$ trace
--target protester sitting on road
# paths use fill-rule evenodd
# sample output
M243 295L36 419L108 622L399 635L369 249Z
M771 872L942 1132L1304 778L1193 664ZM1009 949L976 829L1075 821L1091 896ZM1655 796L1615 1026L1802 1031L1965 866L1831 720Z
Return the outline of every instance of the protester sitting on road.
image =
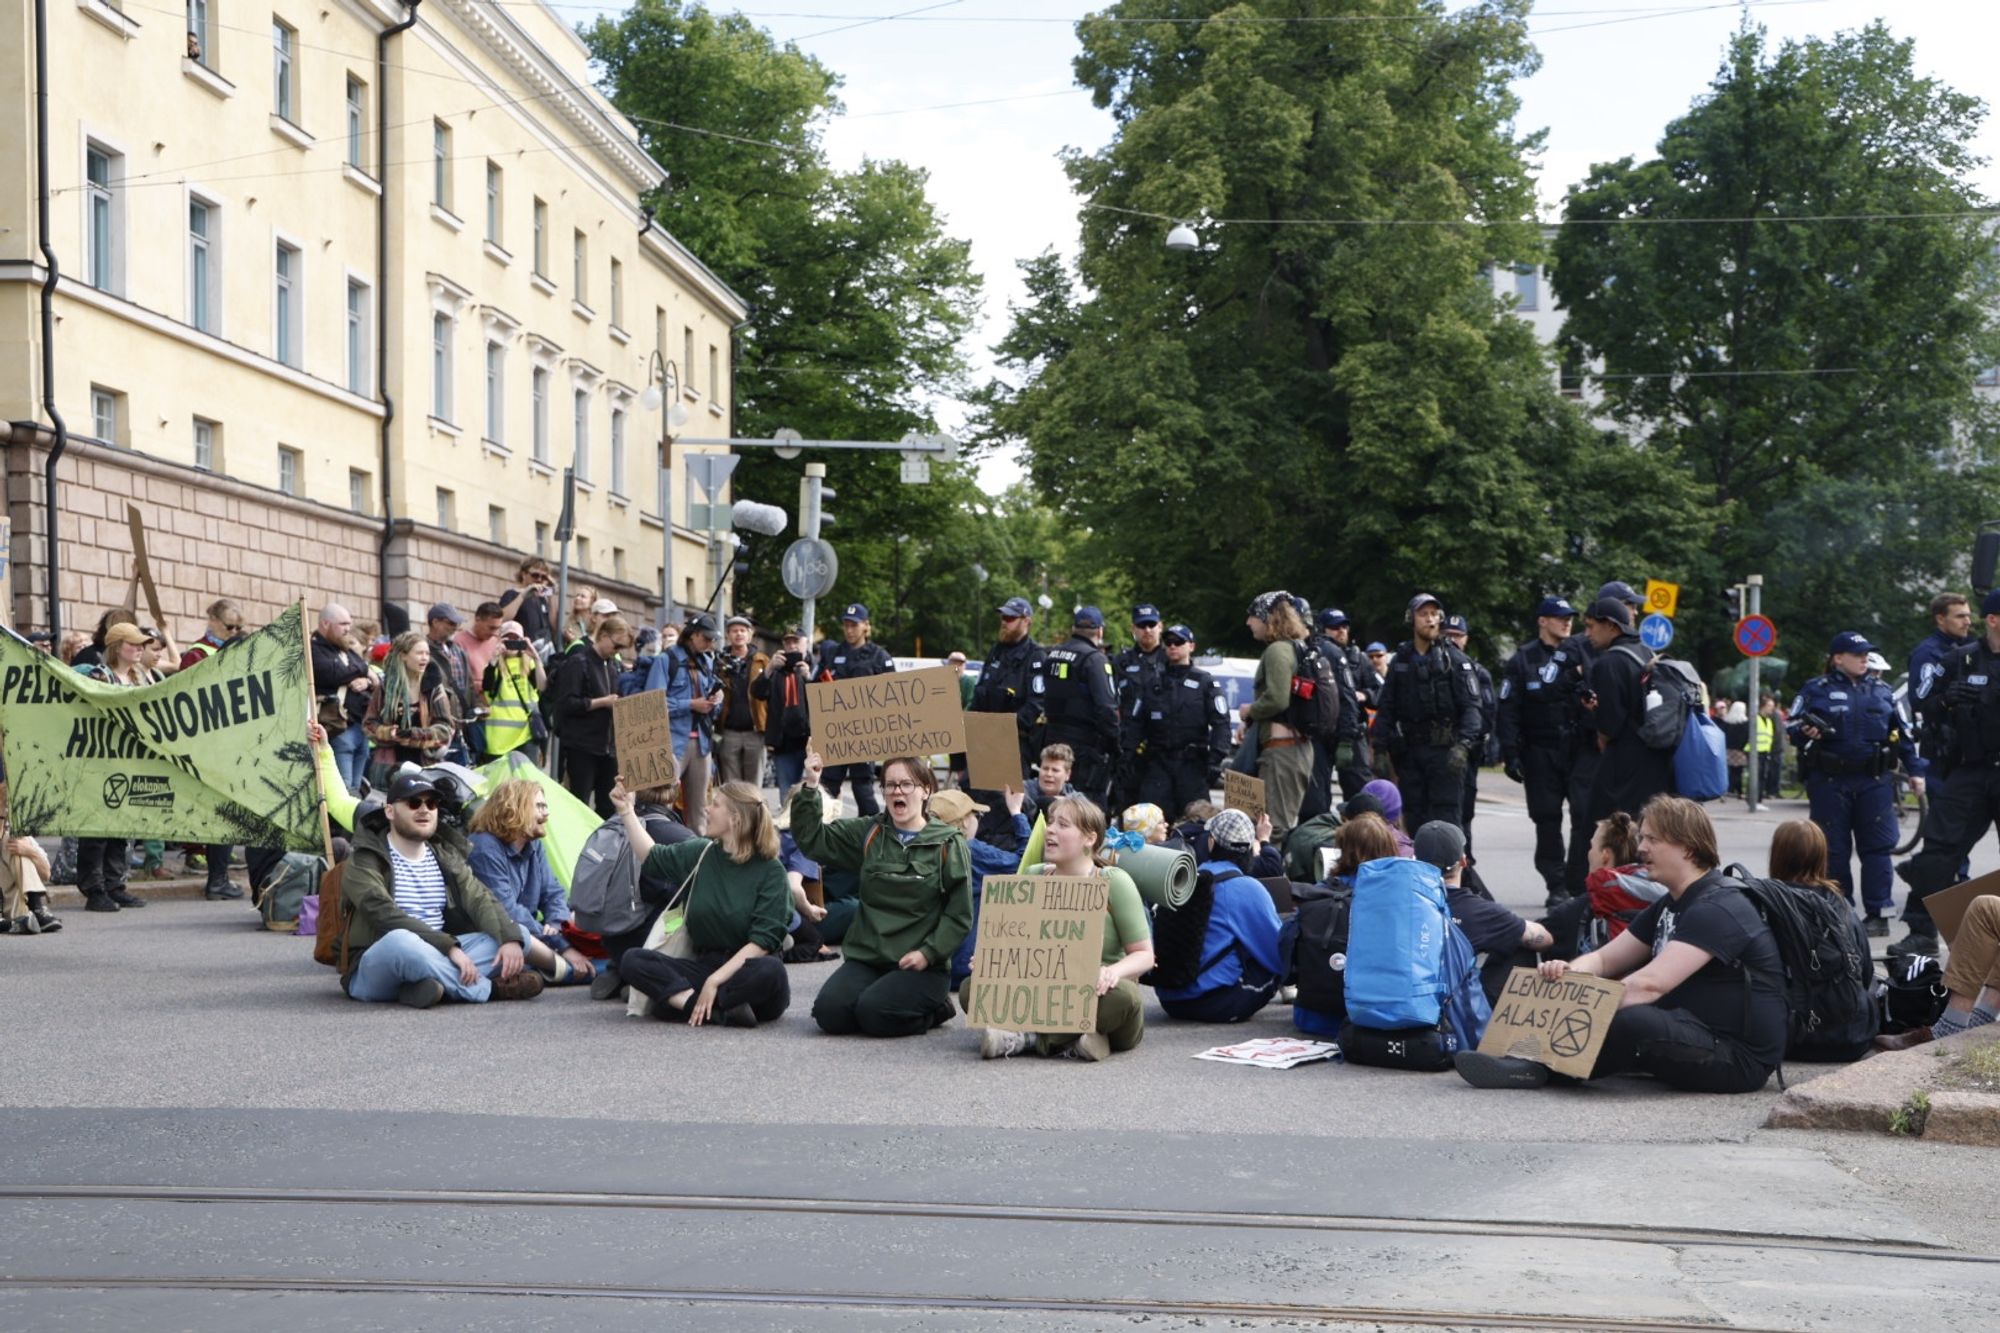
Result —
M1841 886L1829 873L1830 846L1824 830L1815 820L1784 821L1774 829L1769 855L1768 874L1770 878L1839 895L1845 904L1849 901ZM1849 912L1851 942L1858 958L1871 959L1872 950L1867 922Z
M534 998L544 988L541 974L526 966L521 929L468 867L464 834L442 823L437 789L422 773L408 772L394 779L386 807L365 806L357 816L350 856L341 881L341 896L351 911L346 940L349 963L342 984L351 999L374 1002L398 1001L413 1008L428 1008L447 996L471 1003Z
M1138 834L1149 845L1160 845L1166 842L1170 829L1163 812L1157 804L1142 802L1127 807L1119 821L1125 831Z
M591 996L597 1001L617 998L626 985L617 967L626 952L643 946L653 923L681 891L679 881L650 873L635 856L638 873L638 893L649 909L645 920L629 931L599 937L605 956L591 984ZM655 846L671 846L695 836L683 825L673 807L678 797L678 785L670 783L661 786L639 789L631 793L636 811ZM623 821L622 814L613 814L610 819Z
M1448 910L1476 954L1482 957L1481 981L1489 1001L1498 995L1509 973L1517 966L1537 967L1540 955L1554 947L1556 938L1547 925L1526 920L1493 900L1466 890L1462 879L1469 862L1463 829L1446 821L1431 821L1419 829L1414 840L1415 859L1438 867L1442 875Z
M432 646L423 631L412 629L394 638L384 665L381 686L371 691L364 727L374 749L369 768L369 783L378 789L388 785L394 772L405 763L423 767L438 762L455 741L457 726L450 689L440 674L430 672Z
M549 809L547 798L538 782L520 777L496 784L470 822L469 867L522 929L529 963L556 985L590 982L595 970L589 959L570 945L563 928L572 918L566 893L549 863L545 838Z
M955 827L965 836L971 863L972 924L951 960L951 989L957 991L968 974L975 947L981 893L986 876L1013 874L1020 868L1021 852L995 846L976 837L981 815L989 813L989 807L976 802L960 790L939 791L931 800L931 817ZM1033 832L1024 811L1025 792L1010 786L1002 791L1018 847L1025 848Z
M1637 915L1663 896L1665 889L1651 878L1639 859L1639 822L1625 812L1617 812L1598 822L1589 845L1585 900L1590 904L1591 916L1587 925L1592 947L1599 947L1624 932Z
M948 963L969 930L972 916L970 855L960 830L926 815L926 800L937 788L929 763L913 757L890 760L882 770L887 809L875 816L827 821L820 781L823 764L817 751L809 751L800 789L793 798L792 831L800 849L830 875L839 867L859 873L859 908L843 939L843 963L823 985L812 1010L815 1020L825 1033L894 1037L918 1035L951 1019Z
M1046 746L1041 752L1037 766L1035 783L1026 790L1027 810L1031 823L1037 817L1044 816L1048 807L1059 798L1079 794L1071 783L1075 762L1075 753L1067 744L1057 743Z
M2000 1012L2000 896L1986 894L1972 899L1952 940L1944 972L1944 984L1949 996L1943 1013L1927 1027L1917 1027L1901 1033L1878 1036L1873 1042L1876 1051L1898 1051L1993 1023Z
M1211 876L1213 897L1199 952L1199 970L1185 986L1155 986L1155 994L1168 1016L1188 1021L1230 1023L1244 1021L1266 1005L1279 990L1285 970L1278 946L1280 919L1270 893L1250 874L1257 834L1250 818L1241 811L1226 808L1207 821L1209 853L1197 869Z
M6 785L0 782L0 933L35 935L60 931L63 923L49 910L47 889L52 873L48 857L34 837L18 835L9 822Z
M1401 792L1395 783L1382 779L1373 779L1364 785L1355 800L1371 796L1379 803L1382 820L1389 826L1397 846L1397 855L1409 857L1414 855L1414 843L1403 822L1404 807ZM1343 807L1344 817L1347 810Z
M645 947L626 951L618 965L625 983L653 999L655 1017L699 1026L713 1020L732 1027L752 1028L778 1019L789 1005L789 980L781 957L791 912L785 872L778 858L779 838L760 790L742 781L721 784L708 795L705 825L710 835L657 847L621 780L613 787L610 800L625 824L629 844L647 873L684 883L684 957Z
M1137 978L1152 970L1155 962L1150 921L1138 889L1127 872L1110 863L1104 812L1084 797L1063 797L1048 810L1044 844L1046 863L1028 869L1028 873L1107 880L1108 892L1100 971L1096 979L1098 1002L1094 1031L1087 1033L1028 1033L989 1028L982 1032L979 1051L982 1060L1033 1054L1095 1062L1137 1046L1144 1036L1144 1006ZM961 989L962 1004L976 983L976 972Z
M1569 972L1624 980L1626 988L1590 1077L1630 1073L1650 1074L1673 1087L1687 1091L1744 1092L1760 1089L1784 1058L1790 1019L1782 986L1783 964L1774 935L1748 897L1721 876L1714 827L1699 803L1664 794L1650 799L1640 813L1640 856L1668 895L1642 912L1622 935L1571 963L1551 959L1540 966L1543 979L1557 980ZM1550 1081L1549 1067L1530 1060L1460 1050L1454 1060L1465 1080L1481 1088L1537 1087Z
M1186 848L1198 864L1210 858L1210 837L1206 824L1220 810L1210 803L1198 802L1190 804L1185 812L1183 821L1172 830L1171 840ZM1272 840L1269 814L1260 814L1254 822L1254 837L1249 874L1259 879L1285 876L1286 872L1282 848Z
M1335 832L1336 861L1329 879L1351 884L1360 866L1371 860L1394 858L1399 855L1394 831L1379 815L1363 812L1348 818Z

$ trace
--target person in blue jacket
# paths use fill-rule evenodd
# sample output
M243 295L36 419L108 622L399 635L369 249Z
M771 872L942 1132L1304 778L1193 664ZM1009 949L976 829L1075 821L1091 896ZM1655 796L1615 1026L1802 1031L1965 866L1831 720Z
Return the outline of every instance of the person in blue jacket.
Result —
M945 790L930 798L931 817L959 828L966 838L971 860L973 923L965 938L950 960L951 989L956 992L970 972L976 943L981 893L984 879L988 874L1012 875L1020 869L1021 851L1004 849L976 838L979 816L989 813L991 808L977 803L962 791ZM1025 848L1033 832L1025 812L1025 792L1009 786L1003 793L1018 848Z
M1208 858L1197 868L1213 876L1213 903L1204 935L1199 970L1188 986L1156 988L1156 996L1168 1016L1188 1021L1226 1023L1243 1021L1265 1006L1279 989L1284 971L1278 948L1280 920L1269 891L1249 873L1258 842L1254 824L1244 812L1227 808L1207 820Z
M1831 640L1827 672L1807 682L1790 709L1789 735L1800 744L1811 817L1827 836L1830 874L1850 904L1855 900L1850 854L1859 851L1866 932L1877 937L1888 935L1887 914L1893 903L1891 857L1898 836L1892 772L1900 763L1919 792L1927 764L1918 758L1888 685L1867 675L1867 658L1873 647L1860 633L1840 632Z
M711 654L715 641L715 628L708 616L697 614L689 619L676 643L659 651L646 682L646 690L665 690L676 762L684 795L687 825L698 837L704 830L712 738L711 716L720 697L721 685L713 670Z

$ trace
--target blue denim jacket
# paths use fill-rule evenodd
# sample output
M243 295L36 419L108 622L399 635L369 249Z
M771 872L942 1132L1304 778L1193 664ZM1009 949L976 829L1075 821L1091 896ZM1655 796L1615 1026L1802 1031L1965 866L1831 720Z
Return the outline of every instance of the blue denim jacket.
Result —
M545 926L568 922L572 915L564 889L555 878L540 840L528 840L519 853L490 833L473 833L467 862L474 876L490 890L509 916L533 935L539 935Z
M646 681L646 689L665 689L676 761L685 759L687 743L692 735L697 741L697 756L708 756L711 750L709 715L695 714L689 703L696 693L708 696L718 683L713 673L705 669L699 659L691 658L681 645L677 645L657 655Z

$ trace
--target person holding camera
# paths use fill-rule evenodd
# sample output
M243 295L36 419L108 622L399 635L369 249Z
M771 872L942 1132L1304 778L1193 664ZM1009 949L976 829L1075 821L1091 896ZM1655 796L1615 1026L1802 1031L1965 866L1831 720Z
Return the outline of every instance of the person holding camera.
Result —
M761 790L765 753L763 735L766 725L766 706L755 694L752 685L766 673L770 659L752 643L753 621L739 613L726 620L724 649L715 656L715 674L724 691L714 740L719 782L739 781Z
M806 691L810 673L803 635L793 626L783 635L781 652L769 661L768 668L751 683L750 695L764 704L764 742L775 771L780 807L802 780L811 732Z
M550 606L554 585L554 578L545 559L531 556L519 566L514 584L502 593L497 603L503 619L511 619L519 623L523 636L536 646L538 655L545 661L554 647L554 634Z
M540 712L541 694L547 687L547 672L518 620L503 622L498 636L499 652L483 672L482 689L489 711L485 727L485 757L490 760L518 750L540 766L548 734Z

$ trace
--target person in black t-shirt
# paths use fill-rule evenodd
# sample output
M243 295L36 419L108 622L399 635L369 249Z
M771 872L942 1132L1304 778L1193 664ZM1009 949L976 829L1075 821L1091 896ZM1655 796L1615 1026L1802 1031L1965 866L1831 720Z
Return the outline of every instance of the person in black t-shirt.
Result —
M1545 961L1540 975L1554 981L1570 970L1624 981L1626 988L1590 1077L1630 1073L1649 1074L1674 1087L1688 1091L1745 1092L1761 1088L1783 1059L1788 1027L1781 959L1774 936L1748 898L1721 877L1714 828L1701 806L1684 798L1657 795L1642 809L1639 856L1668 894L1641 913L1624 934L1572 963ZM1534 1087L1549 1081L1549 1068L1534 1061L1461 1050L1454 1061L1465 1080L1481 1088Z
M1481 957L1481 983L1490 1001L1495 998L1513 966L1537 966L1540 954L1554 949L1556 938L1547 925L1526 920L1503 905L1464 886L1462 877L1469 865L1468 842L1461 827L1439 819L1421 826L1414 838L1414 859L1438 866L1442 876L1449 913L1470 944L1474 953Z

